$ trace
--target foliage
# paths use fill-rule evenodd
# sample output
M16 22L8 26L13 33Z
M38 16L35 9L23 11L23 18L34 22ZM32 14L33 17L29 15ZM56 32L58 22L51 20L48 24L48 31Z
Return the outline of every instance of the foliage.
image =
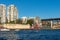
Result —
M48 22L47 26L50 26L51 24L52 23Z
M21 19L17 19L16 22L16 24L22 24L22 20Z
M27 21L27 24L30 24L31 27L32 25L34 22L34 21L35 20L31 19Z
M16 21L11 21L8 23L14 24L15 22Z

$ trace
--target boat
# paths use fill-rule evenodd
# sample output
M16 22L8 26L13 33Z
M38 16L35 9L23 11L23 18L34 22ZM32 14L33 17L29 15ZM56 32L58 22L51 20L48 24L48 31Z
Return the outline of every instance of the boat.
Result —
M10 31L10 29L0 29L0 31Z

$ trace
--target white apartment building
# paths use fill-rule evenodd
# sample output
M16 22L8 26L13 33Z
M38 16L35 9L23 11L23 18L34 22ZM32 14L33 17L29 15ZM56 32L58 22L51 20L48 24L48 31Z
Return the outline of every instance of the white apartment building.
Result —
M0 23L5 23L6 21L6 5L2 4L0 4Z
M17 8L13 5L9 5L8 8L7 12L8 10L7 15L8 22L13 21L17 19L18 19L18 12Z
M27 19L28 21L27 17L22 17L21 20L22 18L22 23L27 23Z

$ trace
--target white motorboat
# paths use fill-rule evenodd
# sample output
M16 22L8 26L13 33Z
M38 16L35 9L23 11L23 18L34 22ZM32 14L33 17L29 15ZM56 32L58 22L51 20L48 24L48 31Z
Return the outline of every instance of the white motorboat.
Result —
M0 29L0 31L10 31L10 29Z

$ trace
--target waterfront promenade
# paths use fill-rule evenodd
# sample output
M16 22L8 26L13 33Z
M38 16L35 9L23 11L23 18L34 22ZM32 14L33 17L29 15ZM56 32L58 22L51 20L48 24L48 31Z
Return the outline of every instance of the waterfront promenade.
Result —
M2 24L4 25L0 25L0 29L5 29L3 28L10 29L30 29L30 25L28 24L25 25L21 24Z

